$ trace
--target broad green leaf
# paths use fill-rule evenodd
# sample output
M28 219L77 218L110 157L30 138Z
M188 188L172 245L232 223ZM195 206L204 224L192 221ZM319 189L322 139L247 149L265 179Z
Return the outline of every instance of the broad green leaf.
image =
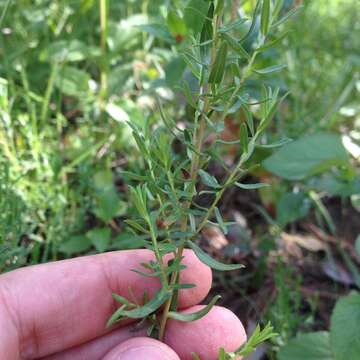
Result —
M175 43L175 41L173 37L165 25L161 24L147 24L143 25L139 25L138 27L143 31L153 36L163 40L171 44Z
M58 73L55 82L55 86L62 92L67 95L72 96L78 98L89 94L90 90L89 83L90 79L90 75L86 72L75 67L69 66L64 66Z
M186 24L188 29L191 29L195 36L201 32L201 31L208 12L209 2L202 0L189 0L185 8L184 13L184 20Z
M289 180L300 180L312 175L323 172L336 165L346 164L348 161L348 155L342 143L340 136L329 133L316 133L318 134L309 135L285 145L274 153L262 163L265 169L279 176Z
M186 34L187 30L186 25L183 19L179 15L176 11L172 10L171 9L168 13L167 18L167 24L170 31L174 36L179 35L183 36Z
M182 78L183 76L184 71L186 67L186 63L182 57L177 57L173 59L166 65L165 69L166 83L170 86L174 86L178 84Z
M235 185L240 188L243 189L249 190L258 189L270 186L270 184L265 183L261 183L247 184L236 182Z
M360 333L359 329L360 319L360 293L354 292L349 295L341 299L337 302L331 318L330 335L330 342L332 351L336 360L341 360L358 359L360 354Z
M109 221L116 216L121 215L125 213L127 208L127 204L119 199L119 195L116 190L114 186L110 188L106 188L102 191L98 190L95 197L96 201L93 211L96 216L105 222Z
M72 255L78 253L84 252L90 249L91 248L91 244L90 239L85 236L81 235L77 235L79 236L72 236L68 241L64 242L59 246L59 250L64 253L68 255Z
M356 239L355 246L356 250L358 254L359 257L360 255L360 234L359 234Z
M263 36L266 36L268 33L269 28L270 24L270 15L271 17L270 10L270 0L263 0L261 15L260 26L260 30Z
M86 235L90 240L93 245L94 245L98 252L103 252L108 249L109 246L111 241L111 232L110 228L96 228L87 232Z
M260 75L265 75L276 72L280 71L286 67L288 67L284 64L279 64L281 65L276 65L261 69L252 69L254 72Z
M279 200L276 205L276 209L277 221L282 227L301 218L305 217L308 213L311 206L311 202L309 198L303 193L299 192L300 193L285 193Z
M210 73L208 82L212 84L217 84L221 83L225 71L225 67L227 55L227 42L223 41L220 46L220 48L217 53L216 56L215 60Z
M235 270L245 267L243 265L239 264L225 264L218 261L212 258L197 245L194 242L190 241L186 241L189 246L195 253L199 260L203 262L203 263L216 270L222 271L226 271Z
M62 40L56 41L50 44L41 52L40 57L40 61L63 62L77 62L85 60L91 57L100 56L101 52L99 48L89 46L82 42L76 39L70 41Z
M183 313L173 312L169 312L168 315L169 318L183 322L190 322L198 320L207 315L212 308L221 297L220 295L216 295L210 302L210 303L197 312L191 313L187 313L181 312Z
M216 178L205 171L201 169L198 172L201 178L203 183L208 186L212 188L221 188L221 187Z
M278 354L278 360L335 360L335 357L333 357L330 346L330 338L329 333L325 331L317 332L303 334L299 334L296 338L291 340L284 346L280 350ZM356 357L352 358L355 359Z
M314 186L316 190L328 192L328 194L335 195L343 197L349 197L354 194L360 194L360 179L354 179L347 181L344 179L338 177L333 174L326 174L320 178L318 177L314 178L310 185Z

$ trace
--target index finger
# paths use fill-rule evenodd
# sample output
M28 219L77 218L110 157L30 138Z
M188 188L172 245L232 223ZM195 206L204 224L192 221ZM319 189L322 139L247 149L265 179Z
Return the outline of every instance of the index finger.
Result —
M160 281L156 278L143 277L130 270L135 268L139 269L140 263L149 261L153 259L153 253L147 250L132 250L109 253L62 261L21 269L0 276L0 296L16 330L17 341L9 341L10 344L18 343L21 353L21 358L30 359L40 357L81 344L104 334L106 321L116 308L116 305L110 293L114 292L129 298L129 287L137 301L141 301L145 290L151 297L160 287ZM200 262L191 251L186 251L183 262L187 267L181 274L181 282L196 284L195 288L181 290L179 298L179 306L183 308L199 303L207 294L211 285L211 270Z

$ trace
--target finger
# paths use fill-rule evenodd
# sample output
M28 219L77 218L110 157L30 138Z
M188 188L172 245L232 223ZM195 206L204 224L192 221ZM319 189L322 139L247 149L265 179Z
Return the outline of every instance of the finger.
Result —
M242 344L246 342L246 334L243 325L236 315L229 310L223 307L215 306L206 316L196 321L186 323L173 320L169 321L167 327L164 341L177 353L182 360L192 360L191 353L193 352L199 355L200 359L205 360L214 360L218 359L219 348L223 347L228 352L232 352L239 348ZM198 305L183 311L186 313L198 311L202 306Z
M92 360L97 360L101 359L111 350L123 342L130 339L134 337L141 337L146 336L146 329L140 329L142 330L135 329L135 325L128 325L113 331L100 337L90 341L84 344L76 346L70 349L42 358L42 360L85 360L83 359Z
M41 265L18 270L10 273L5 274L0 277L0 296L3 300L17 331L19 345L22 358L32 359L60 351L91 340L105 333L105 323L116 307L110 293L115 292L130 299L129 287L137 301L141 300L145 290L150 296L160 288L160 284L157 278L146 278L131 271L135 268L141 268L139 264L153 259L153 253L147 250L135 250L109 253ZM211 273L210 269L198 261L194 254L190 251L186 251L184 263L188 267L181 273L181 281L195 284L196 288L181 291L179 302L181 307L187 307L197 303L202 300L209 290L211 285Z
M105 356L102 360L132 360L136 359L147 360L180 360L176 353L169 347L165 344L161 342L151 338L134 338L126 341L116 347Z
M177 352L182 360L191 359L191 352L197 352L202 360L216 360L219 348L223 347L228 351L233 351L246 341L246 335L243 327L239 319L230 311L222 307L214 307L203 319L189 323L184 323L177 321L169 321L166 331L165 342ZM87 343L49 357L42 360L99 360L113 348L129 338L143 336L145 335L145 329L138 331L134 331L134 325L129 325ZM193 312L199 310L199 307L192 307L186 311Z

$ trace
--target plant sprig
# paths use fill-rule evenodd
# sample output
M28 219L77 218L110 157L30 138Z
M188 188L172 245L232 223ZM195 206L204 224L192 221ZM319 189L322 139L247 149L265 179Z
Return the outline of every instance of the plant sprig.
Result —
M225 2L221 0L206 1L195 11L202 13L194 18L192 10L194 1L190 0L184 9L169 10L168 24L173 32L180 31L185 37L175 50L182 58L197 83L197 89L191 88L189 83L182 79L178 86L184 94L189 107L193 112L193 118L182 129L168 116L158 98L159 112L163 124L154 129L149 121L143 129L131 123L132 132L147 169L147 174L139 178L136 174L131 178L139 179L141 184L130 188L131 198L140 218L127 221L132 230L145 240L145 246L154 251L156 262L143 265L151 272L142 275L159 277L162 287L154 297L140 306L125 301L122 297L115 298L122 304L109 321L110 325L124 318L156 318L151 327L156 330L158 339L163 340L168 319L180 321L195 321L206 315L218 300L218 295L200 311L190 314L177 313L177 300L179 289L193 286L179 283L179 275L182 268L181 261L185 247L190 247L199 259L213 269L224 271L240 269L242 265L224 264L210 257L194 241L215 216L215 223L226 233L227 223L223 221L218 205L225 191L233 185L250 189L262 187L267 184L240 184L239 179L248 172L247 163L253 154L263 133L274 118L279 101L279 91L262 85L262 97L255 102L260 108L261 119L254 121L251 96L247 86L248 79L254 76L261 77L282 69L281 65L263 69L256 68L257 55L271 48L285 37L282 33L278 38L269 36L281 21L277 19L281 13L282 1L258 0L247 32L241 36L237 29L247 21L241 18L228 24ZM209 161L222 159L218 150L227 143L219 141L226 117L241 109L246 117L239 125L240 133L239 138L240 152L238 161L231 169L226 168L227 178L221 183L206 171ZM253 351L257 345L275 335L269 323L261 332L259 326L245 346L230 355L220 350L220 359L230 359L237 355L246 355ZM199 207L194 200L203 193L197 189L199 180L207 188L206 192L213 195L213 200L208 208ZM246 49L244 42L255 30L256 21L260 15L260 30L253 50ZM171 144L176 140L182 144L183 150L179 152L172 151ZM166 264L162 257L168 253L173 253L173 259ZM211 134L215 139L210 146L205 143ZM158 315L160 307L163 311Z

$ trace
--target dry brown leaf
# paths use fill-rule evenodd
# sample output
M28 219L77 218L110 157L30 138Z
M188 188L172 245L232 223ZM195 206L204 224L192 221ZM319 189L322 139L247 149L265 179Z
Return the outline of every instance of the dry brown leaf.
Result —
M327 245L323 242L313 236L309 235L294 234L290 234L283 232L282 234L281 232L281 237L285 243L294 243L303 248L309 251L313 252L324 251L327 249Z
M205 228L204 228L202 232L202 234L209 243L210 246L218 250L219 250L228 245L228 241L220 229L214 226L209 226Z

